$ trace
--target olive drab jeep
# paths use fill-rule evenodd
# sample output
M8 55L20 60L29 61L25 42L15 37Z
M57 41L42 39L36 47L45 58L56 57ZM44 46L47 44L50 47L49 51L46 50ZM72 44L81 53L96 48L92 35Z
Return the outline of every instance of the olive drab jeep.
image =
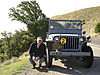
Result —
M93 52L91 47L89 46L87 46L87 42L90 42L91 41L91 37L90 36L86 37L83 33L82 30L82 26L85 22L86 21L78 20L57 20L49 19L49 28L46 39L47 50L46 51L46 55L47 59L46 57L47 64L46 62L47 67L51 67L52 66L53 58L57 59L61 59L62 60L67 58L68 57L78 57L78 60L83 64L81 65L87 68L91 67L93 63Z

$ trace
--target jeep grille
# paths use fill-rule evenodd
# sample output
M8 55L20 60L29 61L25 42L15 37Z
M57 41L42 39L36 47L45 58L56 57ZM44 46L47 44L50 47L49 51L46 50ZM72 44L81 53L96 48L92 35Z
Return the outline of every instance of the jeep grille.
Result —
M73 36L68 36L63 38L66 38L67 41L65 45L64 43L64 49L79 49L79 37Z

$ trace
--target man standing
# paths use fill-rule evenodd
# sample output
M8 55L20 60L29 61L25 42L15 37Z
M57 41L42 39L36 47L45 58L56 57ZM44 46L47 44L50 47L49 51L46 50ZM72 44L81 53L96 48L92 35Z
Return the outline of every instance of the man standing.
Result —
M40 68L41 66L42 61L46 60L45 59L46 53L46 47L44 43L43 42L42 38L41 37L37 37L37 41L34 43L32 43L29 49L30 58L29 59L33 66L33 70L34 69L36 64L35 61L36 60L40 59L39 66ZM38 58L37 59L37 57L38 57Z

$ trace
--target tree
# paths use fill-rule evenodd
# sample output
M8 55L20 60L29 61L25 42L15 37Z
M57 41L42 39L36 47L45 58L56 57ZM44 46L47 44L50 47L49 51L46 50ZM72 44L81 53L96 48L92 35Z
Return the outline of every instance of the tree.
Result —
M4 62L2 61L9 59L13 57L18 57L24 52L28 51L29 47L32 42L35 42L35 38L33 34L30 34L30 32L22 30L18 31L17 30L15 34L13 34L10 32L3 32L0 34L4 37L1 41L0 39L0 62Z
M10 41L12 36L12 33L10 32L7 33L6 31L2 32L1 35L5 38L2 42L3 45L6 45L2 47L4 48L1 48L5 50L3 51L5 51L7 56L9 57L7 58L11 58L12 56L12 50L10 45L11 45Z
M21 2L15 9L14 7L10 8L10 10L9 17L13 19L11 20L16 20L26 24L29 31L35 35L35 37L40 36L45 37L46 35L46 33L48 29L48 20L45 15L45 14L42 13L42 11L39 6L37 2L36 4L36 1L25 1Z
M98 23L97 25L96 23L95 31L96 33L100 33L100 23Z
M19 56L24 52L28 51L29 47L32 42L34 42L34 36L27 31L21 30L20 31L16 31L16 32L13 36L10 42L11 42L11 47L13 51L12 50L13 56Z

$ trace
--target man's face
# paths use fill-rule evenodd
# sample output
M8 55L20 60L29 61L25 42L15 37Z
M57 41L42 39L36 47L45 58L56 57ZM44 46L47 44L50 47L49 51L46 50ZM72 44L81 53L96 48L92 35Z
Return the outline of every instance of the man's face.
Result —
M38 44L42 44L43 41L41 40L37 40L37 41Z

